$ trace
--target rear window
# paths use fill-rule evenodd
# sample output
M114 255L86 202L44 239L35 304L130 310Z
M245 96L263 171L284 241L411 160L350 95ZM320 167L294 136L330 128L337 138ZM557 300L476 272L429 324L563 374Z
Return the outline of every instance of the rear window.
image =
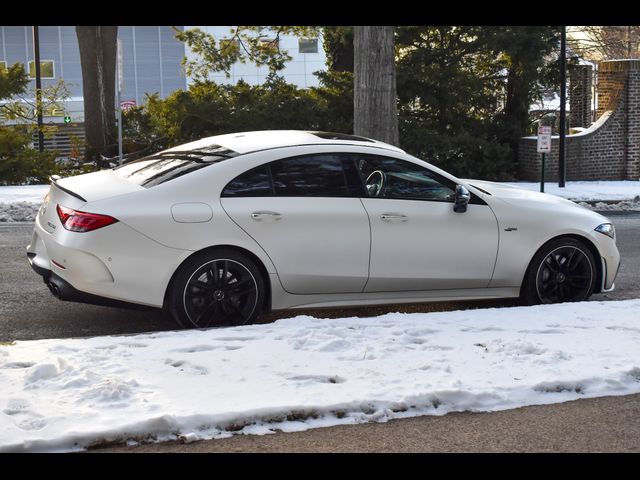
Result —
M204 148L184 151L177 150L163 151L126 164L119 167L114 168L114 172L121 177L135 184L148 188L167 182L224 160L239 155L239 153L217 145L211 145Z

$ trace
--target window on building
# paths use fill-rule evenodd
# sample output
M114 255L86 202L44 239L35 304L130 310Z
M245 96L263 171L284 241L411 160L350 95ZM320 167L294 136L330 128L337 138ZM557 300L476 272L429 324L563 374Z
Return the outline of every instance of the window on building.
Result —
M40 60L41 78L44 79L55 79L54 70L54 60ZM29 61L29 74L30 78L35 79L36 75L35 66L35 61Z
M261 47L267 50L277 50L279 46L279 40L275 38L259 38L259 43Z
M318 53L318 38L312 39L299 39L299 53Z

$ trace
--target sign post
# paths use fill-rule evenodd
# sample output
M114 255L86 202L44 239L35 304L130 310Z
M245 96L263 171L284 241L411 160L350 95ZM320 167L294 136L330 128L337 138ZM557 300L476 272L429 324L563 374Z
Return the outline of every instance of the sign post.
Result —
M538 129L537 146L537 152L542 154L541 170L540 191L544 193L545 172L546 154L547 153L551 152L551 135L552 127L548 125L539 125Z

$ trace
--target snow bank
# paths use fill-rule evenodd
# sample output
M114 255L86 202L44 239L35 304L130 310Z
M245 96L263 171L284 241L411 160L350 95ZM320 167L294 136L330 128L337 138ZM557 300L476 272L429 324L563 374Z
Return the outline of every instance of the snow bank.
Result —
M240 433L265 434L278 429L286 431L466 410L488 411L607 395L620 395L640 392L640 300L415 314L389 314L371 318L316 319L305 315L272 324L213 330L168 332L139 335L29 341L0 346L0 451L70 451L109 441L131 442L182 439L186 442Z
M7 222L31 222L35 221L38 210L43 201L44 197L50 188L49 185L31 185L29 186L0 186L0 223Z
M545 192L575 201L614 201L631 200L640 196L640 181L626 180L628 181L572 181L566 182L565 188L559 188L556 182L545 182ZM540 191L540 182L505 182L506 185L533 191Z
M50 185L28 185L26 186L0 186L0 203L7 203L26 202L38 204L38 206L42 203L45 196L49 190Z
M41 204L42 203L18 202L12 203L0 203L0 223L5 222L34 222Z

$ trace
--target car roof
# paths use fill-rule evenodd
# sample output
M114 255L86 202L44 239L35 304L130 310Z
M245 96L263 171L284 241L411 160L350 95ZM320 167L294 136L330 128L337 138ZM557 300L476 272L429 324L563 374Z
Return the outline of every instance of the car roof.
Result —
M306 145L350 145L376 147L404 153L402 149L386 143L363 137L346 134L327 132L292 130L263 130L228 134L213 136L177 146L164 151L165 152L203 149L213 146L219 146L242 154L276 148Z

